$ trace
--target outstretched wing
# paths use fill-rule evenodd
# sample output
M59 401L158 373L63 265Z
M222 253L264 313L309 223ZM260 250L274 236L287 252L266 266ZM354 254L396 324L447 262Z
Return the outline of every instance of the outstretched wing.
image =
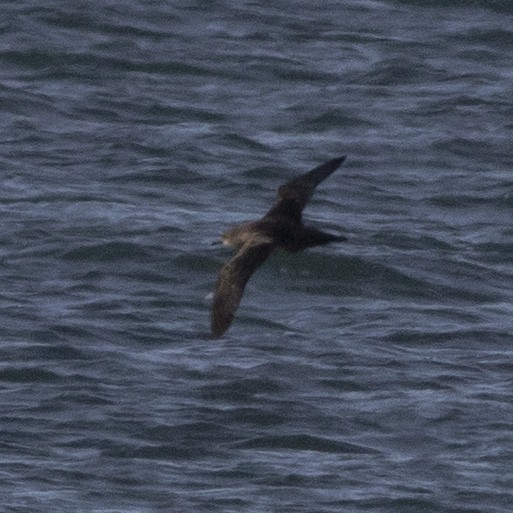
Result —
M242 297L244 289L249 279L255 270L263 263L273 250L274 245L270 239L262 237L257 240L246 243L233 258L226 263L220 270L215 288L212 311L211 324L211 329L213 337L219 337L223 335L233 321L234 315Z
M324 163L310 171L280 186L278 190L277 200L267 215L268 216L277 214L291 217L298 221L301 219L301 213L310 199L318 185L340 167L346 157L343 156Z

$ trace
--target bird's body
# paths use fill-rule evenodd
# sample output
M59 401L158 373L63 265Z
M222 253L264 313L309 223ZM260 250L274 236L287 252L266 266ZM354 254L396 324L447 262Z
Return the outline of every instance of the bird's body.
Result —
M329 234L313 228L304 226L302 222L296 222L289 219L268 219L264 218L258 221L252 221L238 225L225 233L222 238L223 244L229 246L239 249L247 243L254 241L258 238L268 239L279 249L292 253L298 252L307 248L335 241L346 240L345 238Z
M236 255L221 268L215 288L212 312L212 336L217 337L222 335L230 326L247 282L252 274L274 250L279 249L294 253L314 246L326 244L330 242L347 240L345 237L332 235L304 225L302 219L302 211L311 197L317 185L335 171L346 158L341 157L327 162L309 172L294 179L281 186L278 191L278 198L267 214L261 220L245 222L230 229L221 236L223 244L233 246L237 251Z

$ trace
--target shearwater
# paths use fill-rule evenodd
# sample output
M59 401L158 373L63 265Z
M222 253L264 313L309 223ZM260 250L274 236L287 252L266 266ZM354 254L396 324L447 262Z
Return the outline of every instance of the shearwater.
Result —
M343 156L331 160L296 178L279 187L276 201L266 215L259 220L246 222L236 226L225 232L222 237L222 244L235 247L237 252L233 258L224 264L219 273L215 287L211 319L211 331L213 337L221 337L231 324L249 278L274 250L279 249L294 253L310 247L326 244L335 241L346 241L346 237L333 235L304 225L302 219L302 212L313 194L316 187L339 167L347 157Z

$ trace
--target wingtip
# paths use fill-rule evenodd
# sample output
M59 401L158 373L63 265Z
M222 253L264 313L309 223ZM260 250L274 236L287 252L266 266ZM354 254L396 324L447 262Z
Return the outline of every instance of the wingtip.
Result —
M339 157L332 159L324 164L324 166L332 170L332 171L336 169L342 165L342 164L346 159L346 155L344 155Z
M227 330L229 326L222 325L217 321L219 320L214 320L216 321L212 322L211 329L211 338L216 339L221 338Z
M228 330L233 320L234 316L232 315L226 316L219 312L215 313L213 311L211 322L211 338L216 339L221 338Z

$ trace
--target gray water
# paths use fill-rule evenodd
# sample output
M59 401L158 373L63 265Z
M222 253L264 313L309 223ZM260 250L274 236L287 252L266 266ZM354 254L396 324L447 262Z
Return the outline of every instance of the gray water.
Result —
M0 283L0 512L259 512L386 512L503 513L513 511L513 174L513 8L510 1L343 0L336 2L125 1L2 2L0 24ZM311 225L348 237L348 241L294 255L273 255L251 279L232 328L221 340L209 339L209 311L216 274L231 251L211 245L229 225L265 214L280 184L341 153L348 156L346 164L319 187L304 216Z

